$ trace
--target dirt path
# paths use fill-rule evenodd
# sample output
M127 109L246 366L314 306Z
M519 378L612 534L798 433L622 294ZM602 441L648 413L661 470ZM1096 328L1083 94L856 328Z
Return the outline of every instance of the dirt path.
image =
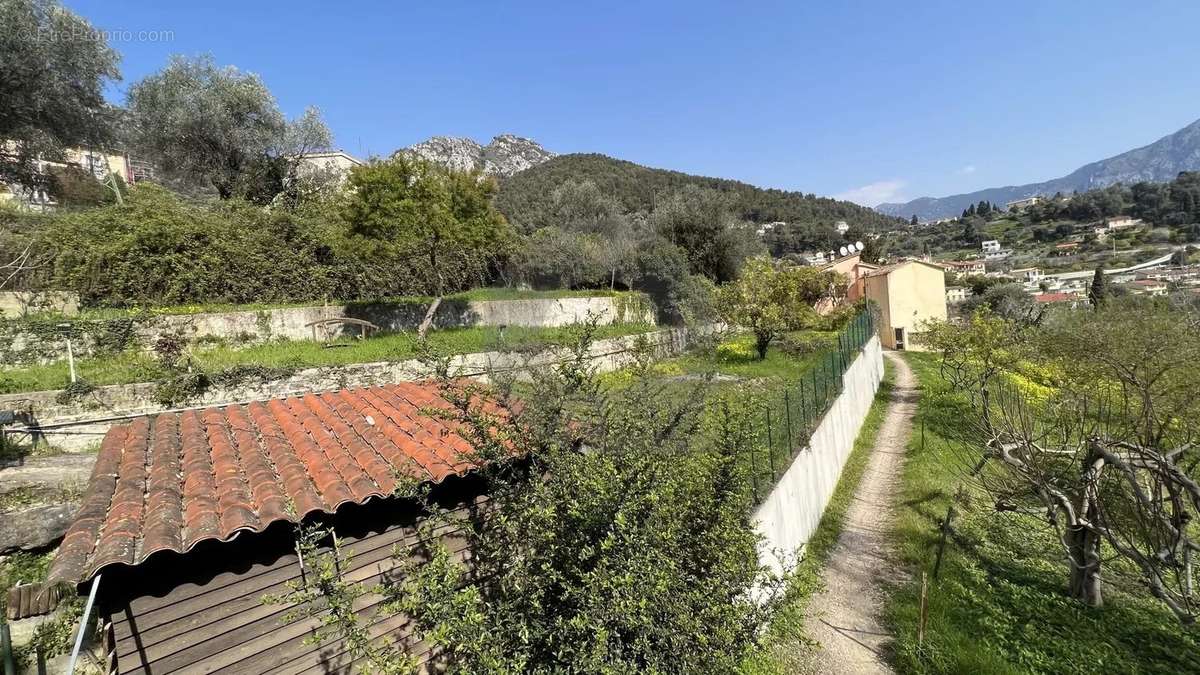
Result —
M846 522L823 573L825 588L813 598L806 621L806 634L821 643L811 661L813 671L819 673L892 673L881 654L883 647L892 637L879 621L883 600L880 583L893 569L887 554L887 525L891 517L906 445L910 436L918 392L914 375L905 361L896 353L886 352L895 372L895 386L869 462L846 517Z

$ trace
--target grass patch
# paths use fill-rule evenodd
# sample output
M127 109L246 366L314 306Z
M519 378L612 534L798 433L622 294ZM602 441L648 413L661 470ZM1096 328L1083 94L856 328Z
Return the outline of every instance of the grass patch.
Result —
M746 379L770 379L795 381L807 373L824 354L825 350L836 344L837 331L821 331L810 330L789 333L772 344L765 359L758 359L754 346L754 336L748 333L738 334L721 342L715 349L693 352L677 358L664 361L660 366L662 370L695 375L715 374Z
M922 394L916 424L925 423L924 447L918 433L911 439L902 478L902 491L893 534L898 561L913 580L891 590L886 612L897 638L893 657L899 673L1169 673L1200 672L1200 634L1184 630L1165 608L1143 595L1125 591L1118 576L1110 574L1104 609L1090 610L1066 595L1067 572L1058 543L1044 522L1028 515L996 514L984 495L968 493L967 503L957 507L953 539L947 547L939 581L930 583L925 644L916 643L921 570L931 571L938 538L938 528L962 475L963 457L948 441L966 415L965 402L942 383L934 355L909 353L906 357L921 381Z
M419 343L414 332L380 334L365 339L347 341L344 346L326 347L324 343L310 340L276 341L245 347L219 345L193 348L191 354L202 371L217 372L241 366L254 366L262 368L296 369L411 359L419 355ZM563 345L576 339L577 331L573 326L553 328L508 327L501 341L499 327L454 328L431 331L428 336L429 344L440 353L469 353L501 349L530 349L540 346ZM126 352L113 356L79 359L76 363L78 377L95 386L152 381L165 376L162 368L152 355L138 352ZM69 381L69 371L65 360L31 367L0 371L0 393L52 390L63 388ZM606 339L651 331L656 327L646 324L616 324L596 327L596 339Z
M844 527L847 513L871 457L871 452L883 422L894 386L894 368L885 360L885 374L843 469L834 492L812 537L804 549L805 556L797 566L782 607L769 628L762 647L742 665L742 672L748 675L782 675L803 671L808 652L815 646L804 633L804 622L811 599L822 587L822 571Z

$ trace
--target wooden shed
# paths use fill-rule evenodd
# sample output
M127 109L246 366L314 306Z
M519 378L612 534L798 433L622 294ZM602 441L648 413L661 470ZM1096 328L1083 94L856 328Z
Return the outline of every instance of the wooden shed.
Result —
M482 481L472 476L471 447L450 423L427 414L429 407L449 406L434 384L406 383L154 415L112 428L104 439L83 504L52 565L48 584L97 585L97 600L108 670L112 673L340 673L358 670L337 638L311 644L318 619L288 617L290 607L262 601L303 577L295 539L295 523L322 520L340 537L350 560L341 571L346 581L373 585L394 569L393 549L416 540L418 523L426 516L413 501L392 495L400 482L431 481L438 506L464 515L460 522L470 523L483 499ZM435 650L417 640L406 616L378 612L379 595L363 595L355 608L371 620L369 631L418 657L428 672L444 666ZM459 556L468 556L461 526L442 525L437 534Z

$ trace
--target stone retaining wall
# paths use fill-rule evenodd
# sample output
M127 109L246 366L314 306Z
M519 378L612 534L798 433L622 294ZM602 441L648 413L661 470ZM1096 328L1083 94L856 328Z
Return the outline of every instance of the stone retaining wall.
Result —
M257 343L275 339L331 339L343 335L360 335L360 326L332 324L315 330L309 324L318 320L343 318L365 320L387 331L416 330L429 307L426 301L402 301L189 314L176 314L103 320L94 319L76 320L43 320L34 325L18 322L0 324L0 360L11 367L66 358L65 334L70 333L75 356L88 356L121 343L121 347L150 349L161 334L177 334L192 340L214 339L235 343ZM442 301L434 318L434 328L486 326L557 327L580 323L594 316L601 325L620 323L657 323L652 303L643 294L627 293L616 296L548 298L509 300L465 301L452 298Z
M21 410L30 425L45 430L38 440L66 450L84 449L97 443L112 424L130 416L163 411L164 407L155 401L156 385L151 382L100 387L81 400L60 402L61 390L0 395L0 410ZM233 387L212 387L194 400L186 402L189 407L202 407L273 398L305 392L316 392L393 383L428 378L434 373L430 365L418 360L395 361L303 369L285 378L262 381L247 381ZM680 353L686 347L687 331L683 329L666 329L648 333L596 341L591 348L590 357L600 372L607 372L629 364L634 356L633 349L639 337L644 336L658 357L665 357ZM521 370L562 361L570 355L563 347L531 354L512 352L489 352L461 355L451 362L451 372L466 377L476 377L495 370Z

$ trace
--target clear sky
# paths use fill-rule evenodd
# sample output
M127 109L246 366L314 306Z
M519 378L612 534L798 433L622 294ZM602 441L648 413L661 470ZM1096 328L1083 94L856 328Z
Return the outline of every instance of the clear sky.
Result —
M595 2L336 2L64 0L101 30L133 30L132 39L116 42L125 78L110 94L120 101L129 84L162 67L171 53L211 53L217 61L260 74L289 116L313 104L321 109L340 147L355 155L384 154L434 135L468 136L483 142L505 131L534 138L555 152L598 152L656 167L738 179L759 185L846 197L868 204L1054 178L1087 163L1150 142L1200 118L1200 2L1109 1L901 2ZM169 41L137 40L137 31L170 31Z

